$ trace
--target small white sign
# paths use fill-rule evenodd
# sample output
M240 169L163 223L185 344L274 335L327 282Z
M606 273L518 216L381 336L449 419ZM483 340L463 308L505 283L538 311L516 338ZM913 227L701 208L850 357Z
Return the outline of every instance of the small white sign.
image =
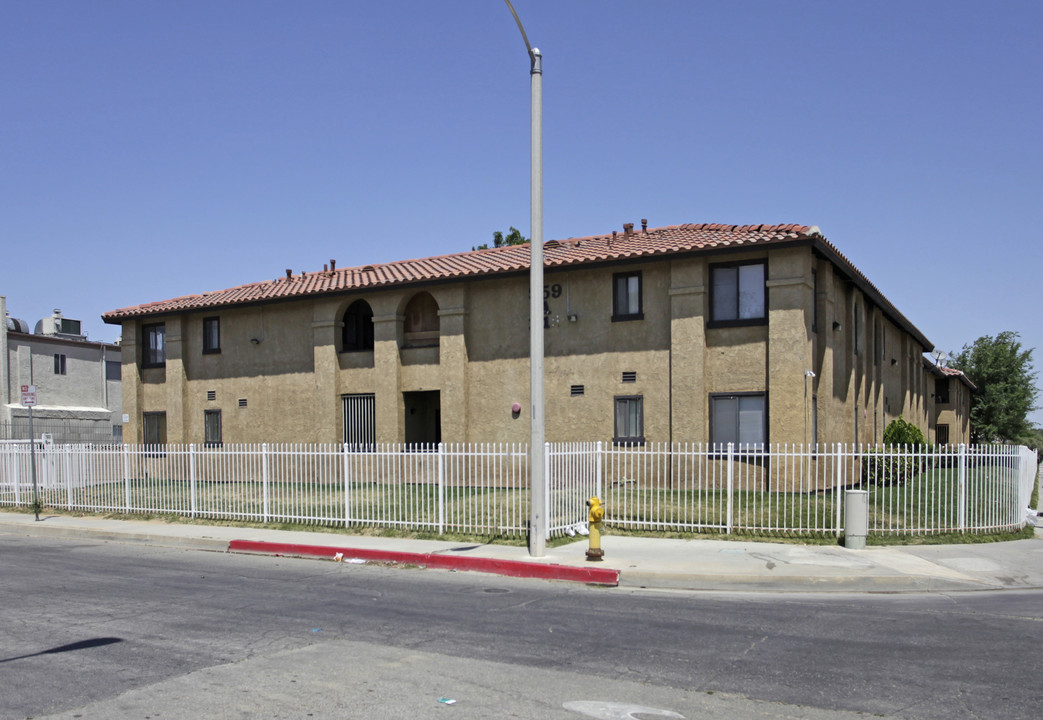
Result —
M29 407L37 405L36 385L21 385L21 405Z
M129 423L130 418L129 414L123 414L122 417L122 421L124 424Z

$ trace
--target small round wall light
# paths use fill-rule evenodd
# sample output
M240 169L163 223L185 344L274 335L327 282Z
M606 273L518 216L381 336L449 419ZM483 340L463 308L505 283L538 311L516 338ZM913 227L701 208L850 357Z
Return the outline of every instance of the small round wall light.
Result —
M516 415L520 414L521 408L521 404L516 402L511 406L511 410L514 415Z

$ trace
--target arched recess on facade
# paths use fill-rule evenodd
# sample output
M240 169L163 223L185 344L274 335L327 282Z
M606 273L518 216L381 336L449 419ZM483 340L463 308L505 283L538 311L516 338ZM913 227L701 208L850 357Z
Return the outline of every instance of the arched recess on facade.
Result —
M340 352L349 352L372 351L374 347L374 336L373 313L371 306L365 300L359 299L350 304L342 316L341 341Z
M431 294L425 291L421 291L412 296L405 306L403 313L403 347L416 347L437 346L439 342L440 325L438 303Z

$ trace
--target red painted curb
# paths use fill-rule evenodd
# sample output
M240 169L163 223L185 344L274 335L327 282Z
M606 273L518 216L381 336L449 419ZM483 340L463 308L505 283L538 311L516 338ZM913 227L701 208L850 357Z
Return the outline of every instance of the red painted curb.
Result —
M243 540L232 540L227 548L231 552L251 552L272 555L323 557L332 558L340 552L345 559L361 559L370 561L420 565L433 568L493 573L515 577L574 581L595 584L618 586L620 571L606 568L579 567L524 561L459 556L431 553L422 553L326 546L318 546Z

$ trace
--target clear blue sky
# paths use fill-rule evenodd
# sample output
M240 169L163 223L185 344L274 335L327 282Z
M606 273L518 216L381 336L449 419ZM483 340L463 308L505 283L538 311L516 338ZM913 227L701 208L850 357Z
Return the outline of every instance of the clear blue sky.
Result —
M348 266L467 250L513 224L529 235L529 62L517 28L502 0L347 2L191 0L178 2L6 0L0 7L0 229L4 257L0 289L12 314L33 323L56 307L84 321L92 339L115 340L120 330L100 323L102 311L321 268L331 257ZM545 239L600 234L647 217L653 226L691 222L816 224L941 350L952 351L982 335L1017 330L1043 368L1043 222L1043 2L1026 1L751 1L515 0L531 41L544 53Z

